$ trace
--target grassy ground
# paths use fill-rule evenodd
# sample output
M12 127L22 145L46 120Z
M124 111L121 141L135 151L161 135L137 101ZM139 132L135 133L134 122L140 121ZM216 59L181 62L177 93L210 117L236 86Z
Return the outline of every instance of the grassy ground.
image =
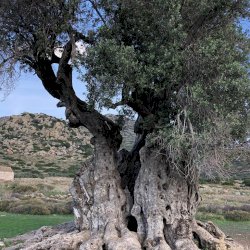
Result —
M237 221L239 222L224 220L213 220L213 222L217 225L224 231L228 234L230 235L234 233L241 234L246 233L250 234L250 221Z
M225 234L231 237L238 242L243 245L245 250L250 250L250 221L237 221L239 222L224 220L213 219L212 222L218 226Z
M73 220L73 215L47 215L49 216L41 215L22 215L18 214L0 213L0 239L12 237L16 236L16 235L25 233L39 228L43 226L45 226L54 225Z
M6 237L12 237L38 228L45 225L53 225L63 223L61 222L72 220L73 216L69 215L52 215L38 216L11 214L14 212L20 213L22 207L22 212L27 212L36 214L44 207L49 210L51 214L64 212L59 208L66 208L66 204L72 200L69 194L69 187L73 178L52 177L48 177L43 179L37 178L18 178L12 183L0 183L0 211L3 210L0 214L0 239ZM220 227L224 232L244 245L246 250L250 250L250 224L250 187L243 185L240 181L234 182L229 185L213 184L201 184L200 189L202 200L197 217L197 219L206 221L211 220ZM30 209L29 204L32 205Z

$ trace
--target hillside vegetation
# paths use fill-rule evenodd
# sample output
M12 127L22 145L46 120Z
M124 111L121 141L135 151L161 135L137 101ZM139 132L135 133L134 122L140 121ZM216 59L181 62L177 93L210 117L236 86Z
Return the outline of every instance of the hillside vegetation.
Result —
M13 116L0 118L0 165L11 166L15 173L15 177L41 177L56 176L73 177L86 158L92 155L93 151L92 147L90 143L91 135L89 131L84 127L76 128L69 128L65 120L59 119L44 114L40 114L22 113L24 114ZM235 160L230 164L226 166L226 170L233 179L244 179L249 182L250 180L250 170L249 166L250 160L250 148L248 144L241 148L240 146L236 149L232 150L231 155L235 155ZM127 118L120 122L118 116L108 115L111 120L115 120L123 126L122 132L123 140L121 148L131 149L136 135L133 133L134 121Z
M15 177L35 177L58 176L73 176L76 171L81 165L82 161L92 154L92 149L90 142L91 134L83 127L75 129L69 128L64 120L62 120L43 114L34 114L24 113L20 115L0 118L0 165L4 165L11 166L15 173Z
M0 118L0 165L12 167L15 173L15 177L35 177L60 176L73 177L76 172L81 166L82 162L88 157L92 155L93 151L92 147L90 143L91 135L89 131L84 127L76 128L69 128L64 120L53 117L44 114L40 114L22 113L24 114L13 116ZM131 149L135 136L133 130L134 121L126 119L122 122L123 128L122 134L124 138L123 142L121 146L127 149ZM108 117L113 120L118 118L110 114Z

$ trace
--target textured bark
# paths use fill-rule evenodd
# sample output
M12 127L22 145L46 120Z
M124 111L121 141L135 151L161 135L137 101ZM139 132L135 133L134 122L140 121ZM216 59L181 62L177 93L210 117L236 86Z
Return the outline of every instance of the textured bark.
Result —
M192 181L181 173L167 161L165 156L158 154L152 149L145 147L141 151L140 155L141 163L141 167L134 189L134 204L131 213L136 219L138 228L137 230L138 236L143 248L150 250L193 250L197 249L220 250L243 250L243 248L231 239L226 238L225 234L211 222L205 223L197 222L194 218L200 199L198 188L198 179L193 175Z
M194 237L197 242L198 246L202 249L213 250L244 250L244 247L235 242L231 238L227 238L225 234L216 226L211 222L203 223L199 221L194 221L193 224L193 233Z
M188 181L166 162L165 157L156 154L151 150L145 147L141 153L141 168L135 187L135 199L132 211L133 216L137 219L138 227L138 234L141 242L146 249L160 249L164 250L175 249L198 249L192 239L192 223L199 200L198 190L196 183L192 184L188 183Z
M89 230L91 234L90 239L82 244L80 248L85 250L102 249L135 249L141 249L136 233L130 232L127 228L127 224L126 220L127 214L127 204L126 196L123 189L121 187L121 182L119 173L117 169L116 154L115 149L109 147L105 139L104 138L95 139L95 152L93 160L85 164L74 180L71 190L75 203L74 205L74 209L77 227L82 231Z

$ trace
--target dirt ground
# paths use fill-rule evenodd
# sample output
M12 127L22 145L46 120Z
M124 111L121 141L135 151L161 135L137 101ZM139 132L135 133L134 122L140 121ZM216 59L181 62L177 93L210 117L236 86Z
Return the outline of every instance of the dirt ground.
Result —
M236 241L240 243L242 245L243 245L245 250L250 250L250 233L245 233L247 234L236 234L232 236L235 240Z

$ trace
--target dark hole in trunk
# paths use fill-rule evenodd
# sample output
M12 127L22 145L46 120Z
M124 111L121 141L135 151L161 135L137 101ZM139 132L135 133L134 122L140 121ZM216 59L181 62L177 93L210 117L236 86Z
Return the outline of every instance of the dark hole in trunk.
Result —
M102 247L103 250L106 250L107 249L105 244L103 244Z
M138 226L138 224L136 218L133 216L131 215L127 217L127 227L130 231L137 232Z
M170 205L167 205L166 207L166 211L170 210L171 209Z
M193 239L196 245L200 248L202 248L201 240L200 239L198 235L194 232L193 233Z

